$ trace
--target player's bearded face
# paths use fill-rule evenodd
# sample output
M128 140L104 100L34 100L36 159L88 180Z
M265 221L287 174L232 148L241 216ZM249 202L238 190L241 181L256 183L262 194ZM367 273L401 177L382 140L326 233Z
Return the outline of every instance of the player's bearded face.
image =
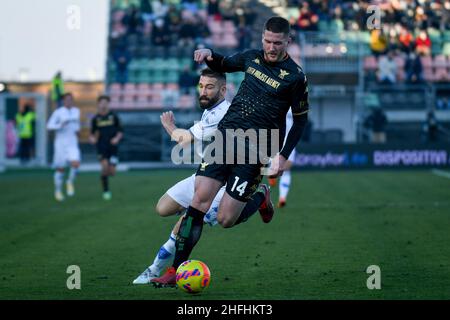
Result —
M264 55L265 60L269 62L276 62L280 61L284 59L289 42L289 36L283 33L274 33L265 29L262 39Z
M217 79L208 77L201 76L198 87L199 91L199 104L202 109L208 109L216 104L220 100L222 96L220 91L220 87L217 82Z

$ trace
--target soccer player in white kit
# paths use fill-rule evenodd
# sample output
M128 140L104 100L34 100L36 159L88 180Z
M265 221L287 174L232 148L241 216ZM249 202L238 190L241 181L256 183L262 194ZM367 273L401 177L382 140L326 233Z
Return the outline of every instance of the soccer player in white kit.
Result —
M74 106L73 96L70 92L63 95L63 105L54 111L48 121L46 129L55 131L53 166L55 170L54 176L55 194L56 201L63 201L65 197L62 191L62 187L64 182L64 172L67 165L71 165L68 177L66 181L66 188L67 196L74 196L75 192L74 183L80 163L80 152L78 144L78 133L80 129L80 110Z
M277 206L279 208L285 207L286 203L287 195L288 195L291 183L291 169L295 159L295 154L296 152L294 148L286 162L285 169L283 173L280 178L279 185L279 200ZM289 110L286 116L286 132L289 132L293 124L293 117L292 112L293 111ZM277 178L269 178L269 183L271 187L275 187ZM284 144L286 141L287 135L285 135Z
M204 68L199 83L199 101L200 105L204 111L200 121L196 123L188 130L180 129L175 126L175 119L172 112L164 112L161 116L162 125L170 136L181 145L187 145L195 140L200 141L208 141L213 136L218 124L228 110L230 103L225 100L226 86L225 76ZM190 204L194 196L195 174L179 182L169 189L160 199L156 207L156 210L160 216L166 217L184 212ZM181 216L172 231L168 241L161 246L152 264L140 275L133 282L133 284L149 284L152 279L159 276L161 272L169 263L175 252L175 247L176 235L183 217ZM219 191L213 201L209 210L204 217L204 223L213 226L217 224L217 215L219 204L225 190L225 185ZM264 184L263 190L268 193L269 189Z

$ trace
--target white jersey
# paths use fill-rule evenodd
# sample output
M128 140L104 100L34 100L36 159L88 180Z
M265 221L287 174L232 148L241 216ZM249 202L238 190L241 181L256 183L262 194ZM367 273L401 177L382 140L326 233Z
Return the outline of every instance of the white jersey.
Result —
M77 107L73 107L69 108L62 106L54 111L48 121L47 126L47 130L55 130L56 134L55 139L55 146L63 144L66 145L78 145L78 138L77 134L80 129L80 111Z
M55 110L48 121L47 126L47 130L55 130L56 134L54 144L53 167L56 168L63 168L70 162L74 161L79 162L81 159L81 154L78 145L78 138L77 134L80 129L80 113L79 109L75 107L67 108L63 106Z
M213 135L217 128L218 124L222 119L228 110L230 104L227 100L223 100L223 101L211 108L204 111L200 121L195 123L189 130L197 140L208 141Z

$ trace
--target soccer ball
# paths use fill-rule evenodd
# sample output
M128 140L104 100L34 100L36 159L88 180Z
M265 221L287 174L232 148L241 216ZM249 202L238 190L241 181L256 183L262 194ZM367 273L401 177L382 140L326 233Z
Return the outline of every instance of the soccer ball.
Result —
M198 293L202 291L209 286L210 280L210 270L206 264L198 260L187 260L181 264L178 268L176 272L176 281L178 288L188 293Z

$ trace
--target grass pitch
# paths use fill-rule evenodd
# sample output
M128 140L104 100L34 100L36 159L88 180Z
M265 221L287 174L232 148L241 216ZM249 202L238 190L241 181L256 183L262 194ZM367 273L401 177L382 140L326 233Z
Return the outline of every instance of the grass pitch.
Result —
M113 198L110 202L102 201L98 173L81 173L76 183L76 196L60 204L53 200L52 172L48 171L11 171L0 175L0 299L185 299L190 300L217 299L450 299L450 179L423 171L294 172L287 207L278 210L271 224L263 224L258 213L246 223L230 229L205 226L201 239L191 257L207 262L212 274L211 286L200 295L191 296L176 289L156 289L151 286L133 286L131 281L148 266L162 243L166 241L177 218L159 218L152 209L160 196L172 185L193 172L177 170L120 172L111 182ZM81 290L68 290L66 286L68 265L78 265L81 269ZM381 290L369 290L366 285L367 277L366 268L377 264L381 270ZM275 203L278 192L274 190L272 197Z

